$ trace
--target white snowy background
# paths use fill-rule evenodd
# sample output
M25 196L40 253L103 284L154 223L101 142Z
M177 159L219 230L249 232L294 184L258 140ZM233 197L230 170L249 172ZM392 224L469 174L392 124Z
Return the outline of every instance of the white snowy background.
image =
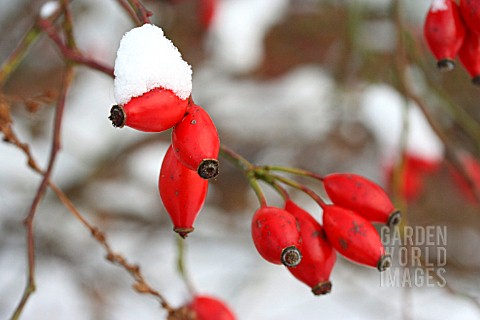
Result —
M319 159L318 171L356 171L382 183L382 163L396 156L401 130L401 116L404 105L401 95L390 85L361 83L351 88L339 87L324 65L306 63L270 80L243 76L258 67L263 58L263 41L268 30L285 18L290 2L286 0L221 0L213 25L204 41L207 58L193 66L193 96L196 103L205 107L216 123L223 142L257 163L295 165L309 164ZM264 262L254 249L249 230L250 215L256 208L256 199L237 172L225 161L218 182L212 182L206 204L195 225L195 232L187 238L186 267L198 292L216 296L228 303L241 320L266 319L480 319L480 309L468 299L440 287L389 288L380 286L380 276L376 270L355 265L339 257L331 278L333 285L332 294L314 297L308 287L294 279L284 268ZM176 239L158 195L157 180L161 159L169 143L169 133L153 135L146 139L145 134L127 128L114 129L107 118L110 106L115 103L112 79L100 73L81 67L67 100L62 135L62 146L52 179L70 194L77 207L91 221L103 228L114 250L141 266L147 280L176 307L188 300L189 294L176 269ZM132 280L125 271L107 262L102 249L59 202L49 190L38 209L35 224L37 247L37 290L28 303L22 319L123 320L164 318L164 313L153 298L137 294L131 288ZM26 281L26 257L23 221L41 179L27 168L24 155L14 147L0 142L0 319L8 319L20 298ZM83 51L112 67L121 36L134 26L115 0L74 0L75 34ZM474 226L462 225L449 230L449 250L475 270L465 276L446 271L461 292L478 295L478 244L480 233ZM20 108L14 111L14 129L22 140L28 142L40 164L45 166L49 153L53 113L47 109L30 115ZM7 28L15 24L8 19L26 8L39 10L43 1L0 1L1 62L23 33ZM410 108L412 128L409 149L426 157L441 158L443 149L414 105ZM391 21L381 20L364 27L359 33L365 46L374 51L393 51ZM334 131L354 146L373 135L375 143L354 154L339 148L323 152L318 142L326 139ZM34 53L47 52L51 59L30 57L27 67L41 72L58 62L57 53L46 40L36 45ZM408 0L405 4L408 19L420 24L430 2ZM392 2L386 0L362 0L357 4L373 12L385 12ZM301 203L319 218L320 210L303 197ZM157 25L169 24L168 14L157 13ZM297 0L306 7L324 1ZM228 213L218 205L218 201L230 202ZM33 131L30 123L38 123L41 128ZM269 191L273 204L280 199ZM352 1L329 1L346 4ZM237 200L248 205L236 205Z

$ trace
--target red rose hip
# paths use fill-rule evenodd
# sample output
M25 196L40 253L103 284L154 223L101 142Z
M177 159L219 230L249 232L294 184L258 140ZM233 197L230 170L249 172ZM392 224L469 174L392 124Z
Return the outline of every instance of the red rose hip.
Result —
M119 127L128 126L135 129L146 132L160 132L169 129L182 119L186 112L188 104L188 99L182 100L170 90L160 88L156 88L147 92L140 96L132 98L129 102L122 106L118 105L114 105L111 109L109 119L111 120L114 127Z
M472 32L468 32L465 40L459 52L459 58L461 62L464 67L468 72L472 78L472 82L476 85L480 85L480 34Z
M310 287L315 295L328 294L331 290L332 285L329 279L330 275L336 260L336 254L326 237L322 227L308 212L301 208L288 198L285 204L285 209L293 215L298 221L300 228L300 234L303 240L302 247L302 261L295 267L286 267L296 278Z
M201 295L196 295L193 300L187 307L196 315L194 319L199 320L235 320L236 318L234 314L226 304L218 299L213 297Z
M184 238L186 237L189 232L193 231L193 224L204 203L206 197L208 186L208 181L199 177L197 173L183 166L174 154L172 146L170 146L163 160L161 167L158 185L161 199L171 219L174 226L174 231Z
M471 31L480 35L480 1L476 0L460 0L459 6L462 17L468 27Z
M448 71L453 69L455 65L454 59L460 48L465 37L465 28L462 21L457 4L451 0L434 0L431 5L426 17L424 27L424 37L431 51L436 58L438 68L443 71Z
M334 204L354 211L370 221L384 223L393 226L399 223L400 219L400 211L396 210L393 204L387 194L380 186L360 175L344 173L335 173L325 176L323 179L325 191Z
M189 169L197 171L200 176L205 179L215 178L218 174L218 157L220 146L220 142L216 127L206 111L202 108L192 103L184 118L174 126L172 133L172 143L175 154L180 161Z
M295 217L288 212L282 209L275 207L265 206L258 209L253 216L252 220L251 229L253 241L257 250L264 259L275 264L282 264L293 267L299 264L302 258L300 250L302 241L300 235L297 223Z
M368 266L375 267L380 271L386 270L391 264L391 258L385 251L379 235L373 225L367 220L353 211L348 209L333 205L324 206L323 217L323 226L328 239L331 244L339 253L353 261Z

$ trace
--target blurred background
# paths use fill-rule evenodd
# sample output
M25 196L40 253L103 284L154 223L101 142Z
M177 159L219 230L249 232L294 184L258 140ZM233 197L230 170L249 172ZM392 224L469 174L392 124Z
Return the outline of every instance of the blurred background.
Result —
M304 168L324 175L333 172L357 172L383 185L403 212L405 221L414 226L448 226L446 286L382 286L378 271L355 264L339 256L331 278L334 288L328 296L314 297L309 288L292 277L284 268L267 263L257 254L250 236L250 218L259 205L242 172L223 159L219 177L210 183L208 198L186 243L185 266L197 291L219 297L233 309L239 319L456 319L478 319L480 315L480 257L477 246L480 241L480 207L471 186L480 186L480 128L479 89L472 84L469 75L460 66L448 73L440 73L423 40L423 22L431 1L349 0L217 0L211 15L203 11L199 0L144 1L144 5L153 13L152 22L161 27L193 68L193 100L207 110L217 126L222 143L256 164L274 164ZM79 64L66 101L61 138L63 143L51 177L87 219L105 232L113 250L140 265L147 280L176 307L190 300L189 290L177 271L177 239L158 195L157 182L161 161L170 141L170 133L147 134L127 128L115 129L107 118L114 101L112 77ZM35 215L37 290L28 302L21 319L96 319L100 320L161 319L167 315L153 298L134 292L131 277L122 269L107 262L103 248L91 237L90 232L60 203L54 193L48 190ZM53 41L41 33L17 68L1 80L1 111L9 110L12 118L11 127L22 142L26 143L42 168L46 167L51 147L54 113L64 70L64 59ZM42 178L28 167L24 153L12 144L0 143L0 320L9 318L21 297L26 282L27 260L24 221ZM76 43L83 54L112 68L121 36L135 26L119 0L71 0ZM6 0L0 1L0 62L4 68L12 53L35 23L46 1ZM309 197L291 190L295 200L320 220L322 212ZM282 205L281 198L265 186L269 204ZM427 108L422 111L406 89L406 82ZM441 133L441 139L424 116L426 111ZM320 184L310 186L323 195Z

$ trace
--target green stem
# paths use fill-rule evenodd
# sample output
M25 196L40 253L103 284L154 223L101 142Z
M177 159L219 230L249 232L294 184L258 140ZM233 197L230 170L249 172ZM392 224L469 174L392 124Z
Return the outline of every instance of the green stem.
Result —
M305 193L311 197L323 210L327 205L324 200L311 189L302 184L299 183L295 181L278 175L273 174L269 174L269 177L273 179L289 186L297 189Z
M194 296L197 292L186 269L185 258L186 255L185 240L179 236L177 236L177 254L178 252L177 261L177 267L180 274L191 295Z
M267 171L279 171L301 176L315 179L323 182L323 177L320 175L316 173L312 172L308 170L290 167L280 166L276 166L269 165L265 166L260 167Z
M261 207L267 206L266 198L264 193L258 182L256 173L256 168L253 164L243 157L237 153L227 147L222 145L220 149L220 155L233 164L238 168L244 172L251 187L255 193L259 201Z

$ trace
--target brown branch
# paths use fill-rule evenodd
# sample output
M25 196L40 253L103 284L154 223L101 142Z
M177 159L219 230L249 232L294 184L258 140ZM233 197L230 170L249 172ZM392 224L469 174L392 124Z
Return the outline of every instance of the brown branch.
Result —
M60 37L55 28L53 24L48 20L40 20L38 24L41 29L49 36L52 41L54 41L64 57L68 60L75 63L86 66L104 73L112 78L114 76L114 72L112 68L101 63L93 59L82 54L78 49L74 48L69 48L63 41Z
M62 84L62 89L59 97L57 103L55 114L54 130L53 135L50 155L47 168L33 200L28 214L24 222L26 230L27 251L28 261L28 280L22 297L18 305L13 314L12 319L18 319L23 311L24 307L32 293L36 290L35 279L35 256L34 221L35 214L48 186L48 182L52 173L58 152L61 146L61 140L60 135L66 96L73 79L74 71L72 67L67 67Z
M129 273L135 281L132 287L139 293L144 294L148 294L156 298L160 304L169 314L173 314L175 310L160 293L147 283L138 265L128 262L126 258L120 254L113 251L105 236L104 232L89 222L76 208L73 203L63 191L55 184L50 180L48 180L48 186L56 195L60 201L79 222L87 228L95 240L103 247L106 252L106 259L112 263L121 267ZM4 135L5 141L14 145L24 152L27 159L28 166L35 172L45 177L46 172L42 171L32 154L28 145L20 141L12 129L10 124L8 110L6 111L6 104L2 103L0 106L0 128Z

